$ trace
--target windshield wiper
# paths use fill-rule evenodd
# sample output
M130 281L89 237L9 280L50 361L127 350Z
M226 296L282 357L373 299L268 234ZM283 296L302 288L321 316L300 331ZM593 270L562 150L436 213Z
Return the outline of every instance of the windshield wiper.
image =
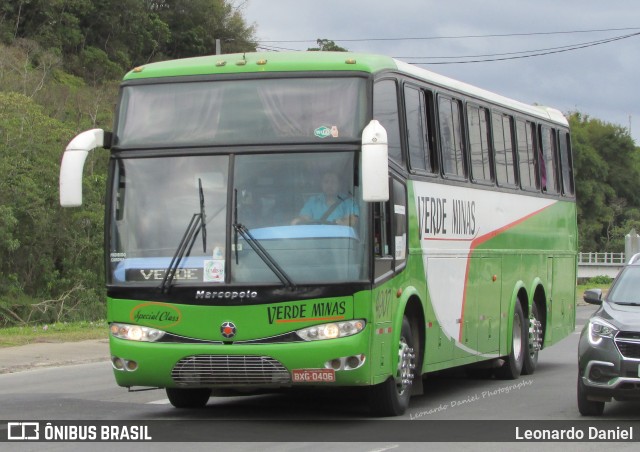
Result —
M192 248L199 231L202 235L203 253L206 253L206 240L207 236L206 229L206 220L204 195L202 187L202 181L199 177L198 182L199 201L200 213L194 213L191 219L176 251L165 273L160 289L162 293L167 292L173 281L176 272L184 256L190 254Z
M235 231L235 239L234 241L236 257L236 264L238 261L238 242L237 237L239 233L254 251L285 286L291 290L295 289L295 286L291 279L277 262L250 232L244 225L238 223L237 212L237 188L234 192L234 220L233 227Z
M200 204L201 231L203 246L203 253L206 253L206 238L207 240L206 224L205 203L203 190L202 187L202 183L201 178L198 178L198 185Z
M166 293L171 285L175 276L175 274L185 254L189 255L198 233L201 229L201 225L203 221L201 213L195 213L193 215L168 267L165 272L163 280L159 288L162 293Z

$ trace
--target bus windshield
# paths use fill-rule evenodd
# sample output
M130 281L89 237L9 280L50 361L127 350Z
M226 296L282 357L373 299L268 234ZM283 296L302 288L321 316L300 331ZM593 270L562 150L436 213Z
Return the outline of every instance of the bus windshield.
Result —
M160 146L170 143L176 146L227 143L247 143L290 142L359 139L364 124L366 112L366 79L353 77L330 77L326 78L298 78L188 82L125 86L123 90L115 143L120 147L139 147Z
M109 242L110 284L161 285L183 239L188 241L175 266L171 284L282 283L272 267L273 263L285 273L292 284L308 284L365 280L368 274L366 247L366 206L354 181L354 152L327 153L216 155L120 159L116 165ZM202 215L202 226L189 228L192 218ZM256 247L266 250L267 258Z

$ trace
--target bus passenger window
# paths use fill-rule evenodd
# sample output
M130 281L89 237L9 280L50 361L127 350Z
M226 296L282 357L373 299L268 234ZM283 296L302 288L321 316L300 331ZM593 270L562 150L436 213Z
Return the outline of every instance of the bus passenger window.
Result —
M535 142L535 126L531 122L522 120L517 120L517 144L519 167L520 183L523 190L534 191L539 188L538 181L536 175Z
M400 137L400 132L396 83L394 80L382 80L374 85L373 117L380 122L382 126L386 129L388 141L388 148L389 158L398 163L402 163L402 159Z
M558 190L555 154L556 154L556 142L554 138L555 132L553 129L543 126L540 127L541 143L541 155L540 168L542 188L543 192L551 194L557 194Z
M497 181L500 186L516 186L513 146L513 122L510 116L497 113L493 113L492 120L493 139L495 156Z
M445 97L439 96L438 100L439 118L439 125L443 171L445 175L456 176L461 178L465 177L463 138L461 126L461 115L460 101Z
M489 137L489 114L487 109L476 106L470 105L467 108L469 141L471 164L471 177L474 182L490 182L493 180L491 168Z
M429 119L431 109L427 110L427 103L429 100L425 99L425 92L419 89L405 85L405 98L407 125L407 131L410 167L413 172L424 173L434 173L434 167L432 164L432 147L433 139Z
M574 186L572 162L570 156L570 137L569 133L563 132L559 132L559 142L560 160L562 176L562 193L569 196L574 195Z

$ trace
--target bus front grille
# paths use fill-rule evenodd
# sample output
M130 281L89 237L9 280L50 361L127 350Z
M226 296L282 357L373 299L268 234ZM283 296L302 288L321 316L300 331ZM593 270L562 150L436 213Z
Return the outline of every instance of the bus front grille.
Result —
M280 362L270 357L264 356L220 355L194 355L182 359L176 363L171 374L175 384L182 386L225 386L229 387L248 386L278 386L290 384L291 380L290 374Z

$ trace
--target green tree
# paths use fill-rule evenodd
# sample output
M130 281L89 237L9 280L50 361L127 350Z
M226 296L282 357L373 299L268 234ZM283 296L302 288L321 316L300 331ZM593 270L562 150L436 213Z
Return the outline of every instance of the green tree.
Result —
M166 23L171 31L171 38L167 44L165 51L166 55L171 58L180 58L215 54L216 38L221 40L223 53L254 51L256 47L254 35L256 27L247 25L242 16L242 5L237 6L232 2L224 0L165 0L156 2L156 8L159 18Z
M330 51L347 52L347 49L337 45L334 41L326 39L317 39L318 47L306 49L309 51Z
M624 236L639 221L640 195L634 186L640 178L640 150L636 148L627 130L619 126L611 124L574 112L569 117L572 134L578 213L580 247L582 251L622 251L624 247Z
M9 44L19 39L27 39L37 42L44 50L57 52L61 57L67 70L94 84L120 77L122 73L136 66L159 60L214 54L216 39L221 39L225 53L255 50L255 26L247 25L242 15L243 2L222 0L0 0L0 41Z
M63 308L68 310L81 300L93 300L91 304L100 303L100 297L96 297L96 288L101 288L103 279L102 248L102 212L105 177L103 167L99 174L87 174L86 182L96 186L87 191L86 210L75 212L64 211L58 205L58 183L61 143L67 142L75 133L62 123L45 115L42 108L31 99L19 93L0 93L0 170L4 176L0 180L0 255L0 309L25 321L29 319L34 305L39 306L47 316L57 316ZM75 291L75 299L65 306L55 303L68 291Z

